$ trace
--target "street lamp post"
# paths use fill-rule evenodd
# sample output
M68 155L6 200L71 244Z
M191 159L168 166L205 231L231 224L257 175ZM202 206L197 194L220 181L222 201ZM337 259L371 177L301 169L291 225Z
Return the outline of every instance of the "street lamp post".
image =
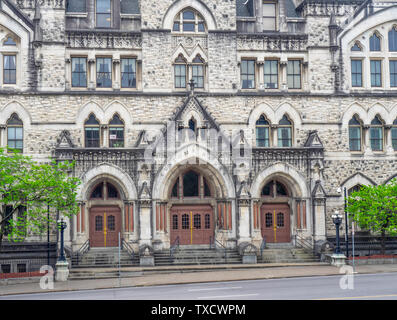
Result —
M341 253L340 248L339 228L342 221L342 215L336 210L334 214L332 216L333 223L335 224L336 228L336 243L335 254L339 254Z
M64 253L64 230L66 229L67 225L67 223L61 218L62 219L57 221L58 227L60 231L61 235L60 242L60 255L58 261L66 261L66 259Z
M346 253L346 257L350 256L349 255L349 242L348 229L348 225L347 206L347 192L346 187L343 187L344 197L344 205L345 223L345 235ZM341 193L341 188L338 188L336 192Z

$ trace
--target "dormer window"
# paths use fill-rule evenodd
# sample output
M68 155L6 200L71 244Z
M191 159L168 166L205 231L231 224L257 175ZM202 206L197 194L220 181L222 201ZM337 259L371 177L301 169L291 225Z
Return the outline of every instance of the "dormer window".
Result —
M276 14L277 6L276 2L272 1L264 1L263 4L263 30L266 31L273 31L277 30L277 16Z
M205 22L203 18L199 13L192 9L186 9L179 13L174 20L173 29L174 32L180 32L199 33L203 33L206 31L206 27Z

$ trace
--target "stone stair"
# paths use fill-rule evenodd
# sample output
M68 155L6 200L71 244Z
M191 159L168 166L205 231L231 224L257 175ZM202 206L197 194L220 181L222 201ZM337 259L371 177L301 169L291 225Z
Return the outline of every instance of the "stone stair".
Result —
M305 250L301 248L287 247L269 247L263 250L262 257L258 257L258 263L305 263L320 262L320 258L312 253Z
M119 266L119 254L117 246L116 248L92 248L81 257L78 258L75 254L72 258L72 268L114 268ZM135 255L133 259L130 254L125 250L120 250L120 267L139 266L139 256Z
M210 249L208 246L204 247L200 247L189 246L185 247L181 247L175 251L173 258L170 255L170 251L168 250L159 251L154 253L155 263L156 266L176 265L202 265L209 264L207 265L218 264L238 264L242 263L241 257L236 249L227 249L226 252L223 248L221 249Z

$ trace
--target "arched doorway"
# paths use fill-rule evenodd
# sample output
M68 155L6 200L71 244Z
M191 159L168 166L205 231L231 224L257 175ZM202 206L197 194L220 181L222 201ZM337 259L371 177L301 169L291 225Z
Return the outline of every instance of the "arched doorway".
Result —
M261 230L262 236L266 241L268 243L289 243L291 240L291 212L289 202L290 195L289 191L284 184L276 180L271 180L262 188L261 197L263 201L261 208Z
M94 187L90 195L91 207L89 213L89 231L90 247L114 247L118 246L118 236L122 228L121 209L118 203L120 200L120 195L118 189L112 184L106 181L102 181Z
M193 245L210 244L210 240L214 237L215 223L214 214L213 197L214 191L203 174L193 169L189 169L182 172L176 178L171 190L169 199L171 203L170 214L170 242L173 243L179 238L179 245Z

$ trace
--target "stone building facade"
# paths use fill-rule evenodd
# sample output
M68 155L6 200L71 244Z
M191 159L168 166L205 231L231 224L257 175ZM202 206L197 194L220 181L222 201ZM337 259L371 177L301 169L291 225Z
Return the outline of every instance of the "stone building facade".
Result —
M361 185L387 183L397 175L397 1L357 0L322 1L312 0L64 0L0 0L0 146L14 146L40 162L54 156L57 160L76 160L74 174L83 180L78 196L81 210L68 224L66 242L76 250L89 240L92 246L115 246L114 234L118 233L137 250L146 245L156 250L167 249L177 240L181 245L208 244L216 240L231 248L247 242L259 248L264 238L269 242L294 242L298 236L319 244L335 233L331 217L335 210L343 211L343 194L338 188L350 190Z

